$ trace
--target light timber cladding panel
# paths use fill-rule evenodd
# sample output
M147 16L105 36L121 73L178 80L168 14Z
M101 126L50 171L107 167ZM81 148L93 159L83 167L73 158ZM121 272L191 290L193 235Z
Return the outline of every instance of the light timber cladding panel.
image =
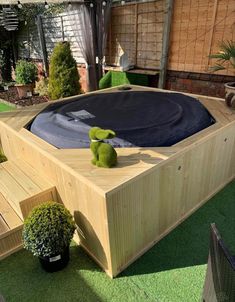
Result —
M23 222L22 221L11 207L7 201L1 193L0 194L0 260L4 258L14 252L22 248L22 242L21 235L23 226Z
M58 197L74 216L81 232L80 241L83 246L103 268L108 274L110 266L109 245L108 231L106 227L106 210L104 200L104 192L81 175L80 175L48 153L32 142L6 125L2 124L0 120L0 131L4 152L7 156L9 160L14 160L18 155L35 168L40 175L46 175L49 180L56 186ZM24 203L22 210L27 212L27 204ZM31 198L32 204L29 205L34 205L34 198ZM35 202L41 201L38 197Z
M157 242L173 228L200 206L234 177L234 165L231 166L235 154L234 141L234 125L217 134L210 137L204 142L194 146L180 155L173 159L166 160L164 164L158 167L153 168L152 171L138 179L133 178L132 182L113 192L107 193L107 210L113 270L114 276L121 271L147 249Z
M0 235L0 260L1 260L11 254L21 249L22 249L23 245L22 244L22 233L23 223L22 225L15 229L11 231L11 230Z
M219 51L219 42L229 40L235 40L234 21L235 17L234 6L234 0L209 0L205 1L201 0L191 1L179 0L175 0L174 3L173 17L171 29L171 35L169 59L168 69L172 70L208 73L209 71L209 67L215 64L215 59L209 59L208 56ZM234 71L231 69L220 71L220 74L234 75Z

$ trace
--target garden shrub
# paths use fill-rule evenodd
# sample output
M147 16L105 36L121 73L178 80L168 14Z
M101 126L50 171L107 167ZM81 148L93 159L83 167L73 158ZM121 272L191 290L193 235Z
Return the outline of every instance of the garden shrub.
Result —
M79 76L76 62L72 55L69 42L59 42L55 47L51 56L50 61L50 72L48 92L51 99L57 99L72 96L81 93L81 87L79 81Z
M48 82L49 82L47 78L41 78L40 80L36 82L36 86L34 91L40 95L38 96L47 96L48 94Z
M35 82L36 81L38 72L37 67L35 64L24 60L19 60L16 65L15 73L16 79L15 77L16 83L25 85L26 84L30 84Z
M22 233L24 245L25 248L33 253L33 255L45 257L59 254L65 250L69 245L73 236L75 229L75 223L69 211L61 204L52 201L48 201L34 208L24 222L23 233Z

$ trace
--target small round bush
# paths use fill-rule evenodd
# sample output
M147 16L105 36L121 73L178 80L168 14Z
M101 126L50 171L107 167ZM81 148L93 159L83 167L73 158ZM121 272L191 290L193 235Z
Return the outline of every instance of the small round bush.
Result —
M72 55L69 42L59 42L55 47L52 53L50 60L49 88L48 90L50 98L54 100L60 98L72 96L81 93L81 87L79 81L79 76L76 62Z
M69 246L75 230L75 223L69 211L61 204L55 202L49 201L39 206L34 208L24 222L23 233L23 237L24 247L31 252L36 256L46 257L60 254Z
M37 67L36 65L30 62L23 60L19 60L16 65L15 74L15 79L17 84L24 84L22 85L34 83L36 81L38 72Z

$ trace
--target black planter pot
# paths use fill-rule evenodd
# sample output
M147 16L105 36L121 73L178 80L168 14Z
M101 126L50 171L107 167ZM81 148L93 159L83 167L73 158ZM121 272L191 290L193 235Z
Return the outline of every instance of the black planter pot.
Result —
M45 271L50 272L55 272L61 270L66 267L69 261L69 247L67 247L62 253L58 255L54 255L49 257L39 257L39 260L42 267Z

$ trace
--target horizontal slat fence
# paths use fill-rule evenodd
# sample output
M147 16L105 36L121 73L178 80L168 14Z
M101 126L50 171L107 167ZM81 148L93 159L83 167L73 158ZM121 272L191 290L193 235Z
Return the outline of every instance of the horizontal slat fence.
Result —
M38 37L37 28L36 24L31 24L33 25L26 25L19 31L17 36L18 46L18 54L20 58L25 58L42 59L41 54L40 45Z
M64 41L70 41L71 47L72 52L74 57L78 63L85 63L80 48L76 40L72 27L73 17L73 12L70 13L64 13L59 15L55 17L43 17L42 22L43 30L45 38L47 51L49 58L53 49L58 42ZM42 57L39 41L37 27L36 25L32 25L28 26L27 25L20 30L18 37L18 41L21 46L19 50L19 57L24 58L41 59Z

